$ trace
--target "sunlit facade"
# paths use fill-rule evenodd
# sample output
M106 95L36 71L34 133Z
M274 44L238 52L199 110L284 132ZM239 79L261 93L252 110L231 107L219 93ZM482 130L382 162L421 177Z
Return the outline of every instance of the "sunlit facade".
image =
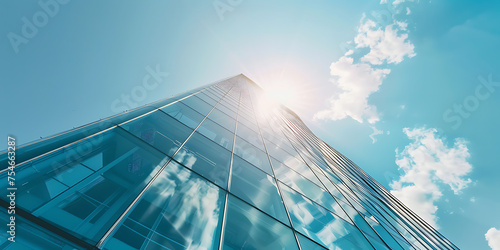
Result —
M17 148L15 173L16 181L16 242L9 241L7 230L0 230L0 249L274 249L458 249L454 245L395 198L390 193L347 158L315 136L293 112L265 97L261 88L243 74L160 101ZM7 170L0 172L1 201L0 224L9 224ZM6 169L7 155L4 151L0 156L2 169Z

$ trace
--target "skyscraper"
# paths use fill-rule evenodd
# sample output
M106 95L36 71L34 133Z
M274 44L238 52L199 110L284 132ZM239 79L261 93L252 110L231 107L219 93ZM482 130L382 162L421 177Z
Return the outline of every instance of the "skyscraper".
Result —
M453 244L399 201L355 164L314 135L294 112L266 97L260 87L242 74L234 77L95 122L15 149L15 163L9 158L9 150L0 155L2 167L0 172L1 200L0 222L7 227L1 233L0 249L269 249L458 249ZM11 225L14 220L14 236Z

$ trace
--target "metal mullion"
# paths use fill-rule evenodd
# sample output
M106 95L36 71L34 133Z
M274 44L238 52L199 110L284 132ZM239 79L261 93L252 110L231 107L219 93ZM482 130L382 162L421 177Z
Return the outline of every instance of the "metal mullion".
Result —
M311 167L307 164L300 152L296 148L293 144L289 137L284 133L282 128L282 131L281 131L284 135L289 141L292 146L297 152L302 159L310 169L316 177L322 184L325 188L327 190L326 185L322 182L320 178L317 177L317 173L313 171ZM375 249L375 248L368 238L365 234L367 234L362 230L360 229L351 217L345 210L341 205L340 207L352 222L352 223L360 232L366 239L369 244ZM378 233L372 228L370 224L369 224L365 221L372 229L379 237L386 246L389 247L388 245ZM332 194L329 191L327 191L330 195L338 204L337 198ZM351 205L350 206L360 215L359 211ZM293 131L289 124L288 124L284 121L287 127ZM283 120L287 119L280 115L278 116ZM303 144L304 143L299 140L297 141L301 144ZM305 147L304 147L306 151L310 151ZM349 202L350 203L349 199L345 199ZM364 217L361 218L364 220ZM345 196L345 195L341 193L341 194Z
M349 172L351 173L353 177L357 177L356 176L354 169L348 168L346 169L346 165L347 167L351 164L346 163L348 162L343 162L344 165L340 164L339 166L340 166L345 169ZM372 226L368 224L382 240L384 239L375 231ZM355 185L355 183L350 179L353 179L349 177L348 180L352 183L350 184ZM354 206L350 205L359 213L360 213ZM417 237L413 237L418 241L421 240ZM352 193L357 196L357 194L356 194L351 190ZM351 189L349 186L346 186L346 188ZM348 200L346 200L350 203L352 201ZM305 146L304 148L308 151L308 150ZM334 185L336 184L332 182ZM350 197L350 199L354 199L352 198ZM296 130L300 131L299 129ZM391 216L390 214L387 215ZM429 243L432 242L431 240ZM329 167L331 168L330 165ZM345 196L344 193L343 195ZM282 119L284 119L283 117ZM397 229L396 231L398 231ZM340 192L340 189L339 190ZM404 239L404 236L403 237Z
M102 245L107 239L118 225L121 224L123 219L134 206L137 202L149 188L161 173L171 161L180 150L187 142L201 125L208 116L215 108L220 101L224 96L219 100L219 101L203 119L198 125L179 147L172 156L157 172L138 195L127 208L107 231L99 241L96 245L97 247L101 247ZM227 94L231 89L230 89L225 93Z
M225 199L223 211L223 216L222 220L220 236L219 243L219 248L217 249L221 250L223 245L224 239L224 234L226 221L227 213L227 206L229 194L229 190L231 185L232 178L232 174L233 162L235 145L237 128L238 124L239 111L239 107L241 100L241 90L240 93L240 100L238 103L238 112L236 112L236 119L234 131L232 148L231 152L230 165L228 177L228 183L227 185Z
M257 120L257 125L259 132L259 134L263 143L265 150L267 156L270 164L273 175L272 177L275 181L277 189L288 218L290 222L290 227L292 231L297 244L299 250L302 250L302 248L298 238L296 234L297 233L294 227L286 204L285 203L280 186L279 185L277 178L275 174L273 165L271 161L269 153L266 146L265 141L263 137L260 128L259 123ZM257 117L255 113L255 107L253 104L251 96L250 99L249 97L250 103L253 107L254 116Z

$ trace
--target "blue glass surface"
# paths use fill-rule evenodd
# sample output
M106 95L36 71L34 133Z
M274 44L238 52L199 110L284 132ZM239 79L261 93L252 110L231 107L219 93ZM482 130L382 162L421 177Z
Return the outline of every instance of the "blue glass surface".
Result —
M308 238L299 233L296 233L297 237L301 246L301 249L306 250L325 250L326 248L322 246Z
M313 203L298 193L280 183L279 185L282 191L283 197L291 217L294 228L305 235L326 247L330 249L373 249L372 247L357 228L338 217L332 214L325 209L318 205Z
M288 186L304 195L310 199L316 202L345 220L349 222L349 219L338 203L336 201L330 194L308 180L300 175L293 171L284 172L276 173L278 179Z
M197 130L197 132L198 132L203 135L222 146L228 150L232 151L232 147L234 138L234 133L233 133L214 122L210 119L205 119Z
M237 136L236 135L234 153L255 166L264 171L270 175L273 175L272 171L267 154L263 151Z
M222 248L226 250L231 249L260 249L264 250L289 249L298 249L292 230L271 217L259 211L235 197L231 195L228 198L226 221L224 231L224 240Z
M232 173L230 192L242 199L253 205L286 224L290 224L289 223L283 203L276 186L275 180L264 172L245 161L234 154L233 158Z
M106 242L105 248L110 249L217 249L221 230L222 214L224 207L225 192L196 174L174 162L170 162L164 170L153 183L135 207L124 220L123 224L117 229L112 238Z
M192 96L182 100L181 102L201 114L205 116L208 114L213 107L213 105L211 105L194 95L195 96Z
M242 122L239 118L236 135L250 143L258 148L263 151L265 151L264 145L261 138L260 134L251 129L242 123Z
M7 232L11 228L6 225L11 223L10 218L13 215L8 215L6 209L1 209L0 214L0 223L6 230L0 230L0 249L7 250L15 250L48 249L82 249L82 247L66 240L48 231L37 226L18 215L15 216L14 242L9 241L8 238L13 236Z
M207 114L203 115L194 110L181 102L177 102L160 109L161 110L177 120L181 122L187 126L193 129L197 127L206 115Z
M129 132L158 149L167 155L172 156L191 133L193 130L161 111L156 111L154 112L121 125L120 126Z
M232 132L235 130L235 124L236 122L234 118L232 118L218 109L216 108L209 114L208 119L209 119L215 122L223 127L228 130Z
M151 178L166 162L168 157L119 127L106 132L99 137L90 138L40 158L25 167L21 166L15 175L23 180L23 188L17 192L17 205L29 211L34 215L73 232L79 237L87 237L95 242L99 240L109 227L115 221Z
M227 187L231 153L227 150L197 132L191 136L191 137L174 157L175 160L215 183L221 187Z

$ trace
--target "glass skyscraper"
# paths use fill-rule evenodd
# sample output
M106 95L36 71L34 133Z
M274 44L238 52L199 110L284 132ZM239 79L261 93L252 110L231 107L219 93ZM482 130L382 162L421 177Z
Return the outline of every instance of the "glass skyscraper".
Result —
M0 231L0 249L274 249L459 249L394 197L383 187L351 161L314 135L294 112L266 97L260 87L242 74L212 84L16 148L16 168L9 170L7 150L0 155L0 206L0 222L5 228ZM11 242L8 224L13 221L8 207L12 205L12 189L15 195L15 242ZM15 186L8 183L9 172L15 172Z

